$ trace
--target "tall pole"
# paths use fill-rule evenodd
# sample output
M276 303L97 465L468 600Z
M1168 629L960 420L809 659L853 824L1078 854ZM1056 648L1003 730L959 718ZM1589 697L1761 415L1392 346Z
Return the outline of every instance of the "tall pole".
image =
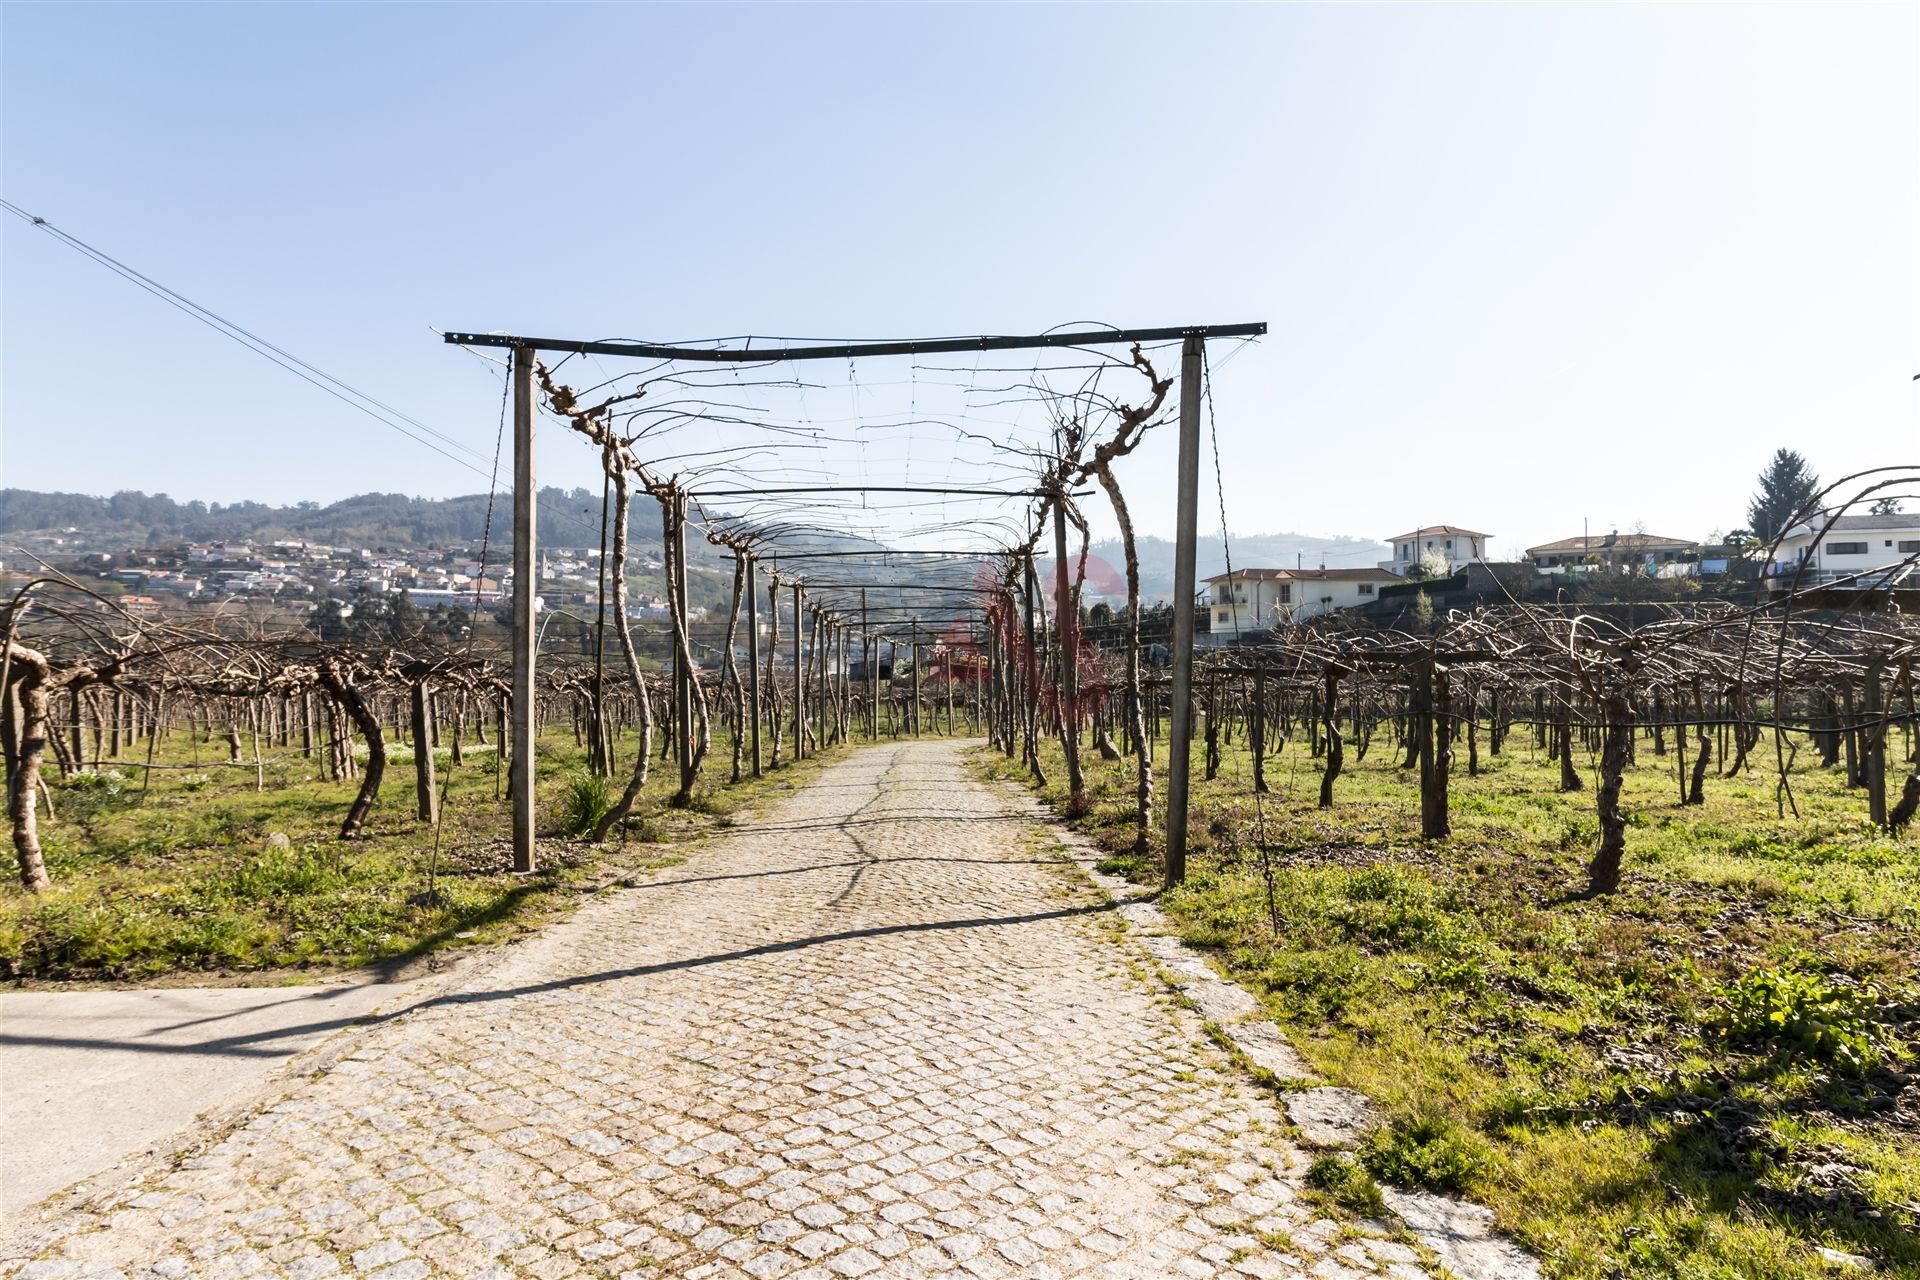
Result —
M512 613L512 866L517 873L534 870L535 788L534 784L535 682L536 517L534 392L533 381L534 351L528 346L516 346L513 353L514 411L514 522L513 569L515 586Z
M1886 796L1886 766L1885 762L1888 724L1885 712L1882 682L1885 663L1884 655L1876 654L1868 661L1865 684L1866 746L1864 760L1870 819L1877 828L1886 831L1888 819Z
M669 603L676 615L687 658L691 658L692 649L688 603L688 579L685 532L687 503L686 495L676 488L671 497L673 546L672 559L675 581L674 599ZM694 725L693 694L695 677L689 661L682 661L676 652L676 728L678 737L677 762L683 791L691 788L693 767L692 733Z
M797 582L792 586L793 614L793 666L794 670L793 715L794 736L793 757L796 761L805 758L804 683L802 666L803 650L802 621L803 615L803 586Z
M1185 878L1192 718L1191 693L1193 653L1202 360L1204 339L1196 333L1184 338L1181 367L1174 609L1171 662L1171 719L1165 875L1168 887L1180 884Z
M607 578L607 554L610 476L603 476L603 494L598 567L598 586L594 646L595 669L592 688L593 729L590 739L591 756L590 765L594 773L602 777L611 776L612 760L607 741L607 720L604 708L604 654Z
M1078 755L1079 737L1079 718L1076 635L1078 620L1072 597L1067 562L1066 522L1064 515L1065 497L1064 493L1055 498L1053 514L1056 578L1055 638L1059 664L1062 742L1068 765L1071 785L1078 786L1081 775ZM1076 795L1073 799L1077 804L1082 798Z
M1038 689L1039 665L1035 631L1036 621L1036 577L1031 549L1024 553L1025 654L1021 666L1021 676L1025 717L1023 728L1023 752L1032 770L1039 774L1038 749Z
M762 776L761 714L762 710L759 663L760 650L757 617L756 562L751 555L745 555L745 579L748 615L749 649L749 701L751 717L751 734L753 774L756 778Z

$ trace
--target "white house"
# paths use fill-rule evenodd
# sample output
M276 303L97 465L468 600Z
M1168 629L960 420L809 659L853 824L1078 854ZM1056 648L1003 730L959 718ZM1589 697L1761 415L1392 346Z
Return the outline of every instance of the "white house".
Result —
M1769 579L1793 579L1795 573L1802 588L1867 573L1861 585L1873 585L1875 570L1894 569L1913 564L1920 555L1920 513L1882 515L1845 515L1835 518L1829 528L1823 518L1794 526L1783 535L1768 573Z
M1486 544L1492 535L1450 525L1438 525L1418 529L1392 537L1393 558L1379 563L1378 568L1400 577L1407 577L1414 567L1430 556L1445 560L1449 575L1473 562L1486 559Z
M1305 620L1335 610L1371 603L1380 587L1398 581L1395 575L1379 568L1321 569L1241 569L1206 579L1212 645L1230 643L1236 632L1249 632Z

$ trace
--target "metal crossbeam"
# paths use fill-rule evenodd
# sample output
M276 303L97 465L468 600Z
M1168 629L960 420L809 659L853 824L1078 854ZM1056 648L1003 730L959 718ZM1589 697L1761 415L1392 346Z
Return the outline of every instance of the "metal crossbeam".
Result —
M1128 329L1097 329L1024 336L992 335L793 347L747 348L701 348L626 341L580 341L494 334L449 332L442 335L448 344L640 358L650 360L754 363L1048 348L1064 348L1214 338L1255 337L1266 335L1266 322L1240 324Z

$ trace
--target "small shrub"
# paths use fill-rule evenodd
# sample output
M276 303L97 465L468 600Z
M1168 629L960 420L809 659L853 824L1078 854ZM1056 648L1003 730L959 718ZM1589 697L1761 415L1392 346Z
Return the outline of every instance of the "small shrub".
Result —
M1316 1158L1307 1171L1306 1182L1309 1187L1321 1192L1346 1209L1367 1216L1376 1216L1384 1211L1384 1201L1378 1186L1367 1170L1347 1156L1328 1154Z
M75 773L67 779L65 785L73 790L96 791L111 796L121 794L127 780L125 775L115 769L102 769Z
M185 775L179 780L181 788L190 792L198 792L212 785L214 781L213 775L206 773L193 773Z
M1416 1186L1442 1192L1459 1192L1487 1163L1486 1147L1444 1116L1430 1112L1416 1117L1412 1122L1377 1132L1368 1142L1361 1159L1367 1170L1376 1177L1397 1185Z
M1753 969L1717 993L1722 1008L1717 1023L1731 1041L1766 1045L1807 1054L1857 1074L1881 1062L1887 1045L1887 1030L1881 1022L1879 992L1872 986L1856 989L1840 986L1825 976L1789 967Z
M575 770L568 774L560 805L559 818L563 830L569 835L583 836L592 832L612 807L613 799L607 779L588 770Z

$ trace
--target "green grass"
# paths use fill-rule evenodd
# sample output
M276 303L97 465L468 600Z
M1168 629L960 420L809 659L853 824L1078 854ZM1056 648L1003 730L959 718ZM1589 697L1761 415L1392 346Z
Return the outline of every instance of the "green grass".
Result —
M1831 1275L1815 1245L1871 1256L1891 1273L1920 1276L1920 1129L1896 1119L1896 1108L1920 1109L1913 1040L1920 1029L1920 837L1889 838L1867 824L1865 798L1801 750L1791 777L1801 817L1779 817L1771 774L1708 778L1704 806L1680 807L1673 756L1657 757L1643 736L1624 793L1629 820L1624 886L1614 896L1586 897L1584 871L1597 835L1591 771L1584 792L1558 793L1558 772L1519 732L1470 779L1457 748L1448 841L1419 839L1417 785L1382 727L1365 762L1347 761L1331 811L1316 808L1321 766L1302 739L1281 742L1266 766L1271 794L1256 799L1243 743L1229 744L1218 778L1207 781L1196 749L1188 883L1161 898L1175 924L1256 995L1325 1079L1370 1094L1385 1118L1346 1171L1322 1169L1329 1197L1363 1195L1359 1176L1462 1193L1482 1202L1559 1277ZM1074 823L1109 851L1105 869L1152 881L1159 856L1133 857L1129 766L1089 762L1092 813ZM1049 743L1043 797L1064 813L1064 762ZM985 752L989 772L1024 778L1016 764Z
M506 807L497 797L497 758L490 748L470 750L457 770L443 747L435 759L447 794L438 856L431 827L417 821L411 753L394 752L364 839L345 843L334 838L358 781L328 782L321 758L305 759L296 748L266 748L264 787L257 790L253 762L229 766L224 745L177 731L158 750L151 788L139 787L144 754L62 780L48 767L56 814L40 826L53 888L40 896L27 895L12 878L0 892L0 976L22 979L144 979L166 974L347 967L414 957L439 948L501 941L532 928L583 895L679 858L679 847L727 824L738 808L810 777L814 759L727 787L728 746L722 737L689 807L669 808L674 769L656 765L624 838L597 849L575 838L623 788L637 737L617 744L619 763L611 797L584 770L584 754L566 730L543 736L536 773L542 865L530 876L510 873Z

